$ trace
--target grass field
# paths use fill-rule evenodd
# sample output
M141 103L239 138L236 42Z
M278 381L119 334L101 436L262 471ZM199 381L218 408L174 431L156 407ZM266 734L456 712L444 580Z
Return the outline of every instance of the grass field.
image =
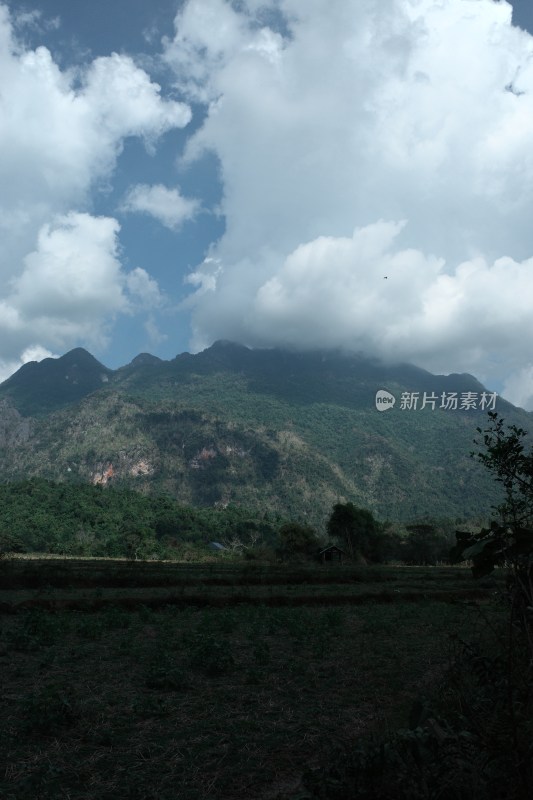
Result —
M0 797L6 800L29 798L196 800L300 800L306 797L300 783L303 772L323 764L337 744L349 744L360 736L404 725L413 700L437 689L449 655L449 635L472 636L482 614L498 615L497 606L464 595L471 589L490 597L491 583L476 588L468 571L444 568L313 569L84 562L54 564L49 561L7 563L2 569L0 629ZM81 602L92 603L90 614L76 609ZM136 600L120 608L119 599ZM32 599L34 607L19 606Z

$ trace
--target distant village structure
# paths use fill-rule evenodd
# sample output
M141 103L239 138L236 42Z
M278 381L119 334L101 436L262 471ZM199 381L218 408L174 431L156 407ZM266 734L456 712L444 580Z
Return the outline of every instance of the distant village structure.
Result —
M345 552L339 547L335 545L331 545L321 550L320 550L317 556L320 561L325 564L331 563L342 564L343 558L345 556Z

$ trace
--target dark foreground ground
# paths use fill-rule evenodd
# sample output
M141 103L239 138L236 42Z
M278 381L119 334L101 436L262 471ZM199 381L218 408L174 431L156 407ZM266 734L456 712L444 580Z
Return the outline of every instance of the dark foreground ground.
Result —
M451 637L472 637L482 617L499 611L490 604L491 586L476 587L467 571L446 569L314 570L174 568L140 565L94 565L63 567L57 572L45 568L46 583L27 570L25 587L20 564L3 573L5 587L0 594L0 796L3 800L40 799L102 800L124 798L143 800L299 800L306 797L301 776L327 762L332 753L370 733L380 734L404 724L414 700L437 690L450 656Z

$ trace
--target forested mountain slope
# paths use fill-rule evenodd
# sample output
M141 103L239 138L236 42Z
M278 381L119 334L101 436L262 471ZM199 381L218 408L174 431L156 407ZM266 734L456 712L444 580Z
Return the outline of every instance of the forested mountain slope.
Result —
M295 353L279 350L253 350L227 342L218 342L198 355L182 354L167 362L144 353L119 370L109 370L80 348L60 358L26 365L0 386L0 481L15 480L35 475L62 481L80 481L135 488L145 492L166 492L182 502L199 506L223 507L231 503L321 524L336 502L348 500L374 511L381 519L409 520L427 515L461 519L487 514L496 499L494 483L469 456L478 425L484 426L493 397L470 375L436 376L410 365L388 366L361 356L338 353ZM496 397L496 408L507 420L528 428L531 416ZM394 407L380 414L374 401L379 390L385 390L396 398Z

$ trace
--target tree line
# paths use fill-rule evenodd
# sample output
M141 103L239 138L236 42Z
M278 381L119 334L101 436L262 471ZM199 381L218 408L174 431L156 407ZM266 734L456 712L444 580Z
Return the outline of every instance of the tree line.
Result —
M320 537L312 527L294 522L285 523L279 530L279 553L286 559L297 557L312 557L319 546L325 547L330 543L342 548L345 557L357 563L372 564L399 562L414 565L433 565L449 561L451 548L454 541L454 524L450 521L425 521L404 525L396 525L390 522L379 522L371 511L357 507L351 502L335 504L326 525L326 536Z
M234 537L249 537L252 532L269 542L274 540L280 521L276 515L265 514L262 518L236 506L223 509L194 508L182 505L169 495L148 496L129 489L106 488L80 483L58 483L40 478L31 479L0 485L0 552L33 553L52 553L62 555L151 559L173 558L191 560L204 556L211 540L230 540Z
M403 527L378 521L372 513L349 502L335 504L324 531L320 531L300 521L283 519L279 514L268 512L261 515L232 504L222 509L184 506L168 495L145 495L132 490L73 483L58 483L40 478L33 478L0 485L0 552L43 553L78 556L147 558L154 559L170 558L192 560L213 556L210 544L215 541L223 545L222 557L276 562L312 560L321 548L334 543L343 550L346 557L360 563L380 563L395 561L416 564L431 564L446 560L452 543L453 526L451 522L421 522Z

